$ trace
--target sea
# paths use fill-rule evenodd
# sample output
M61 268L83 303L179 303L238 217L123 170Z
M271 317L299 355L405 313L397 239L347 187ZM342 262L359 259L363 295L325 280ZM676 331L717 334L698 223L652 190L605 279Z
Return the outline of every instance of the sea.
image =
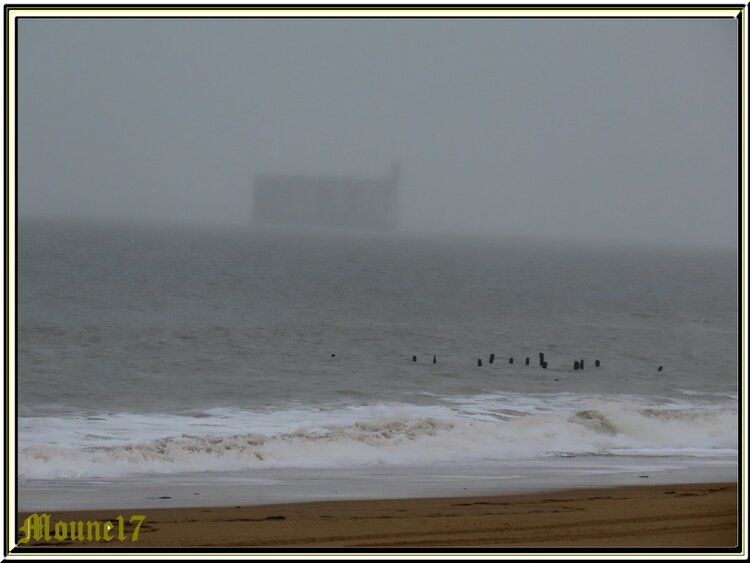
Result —
M737 480L738 462L738 262L736 250L517 239L503 237L333 231L232 226L131 224L121 221L21 218L18 223L16 464L18 509L228 505L327 499L486 494L579 486Z

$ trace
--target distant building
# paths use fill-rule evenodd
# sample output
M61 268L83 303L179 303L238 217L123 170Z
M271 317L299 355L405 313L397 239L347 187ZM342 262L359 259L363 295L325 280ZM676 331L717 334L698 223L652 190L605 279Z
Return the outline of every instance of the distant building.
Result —
M392 164L390 176L372 179L340 177L290 176L278 175L259 175L255 177L253 208L253 221L260 224L345 227L362 229L393 230L398 225L399 164Z

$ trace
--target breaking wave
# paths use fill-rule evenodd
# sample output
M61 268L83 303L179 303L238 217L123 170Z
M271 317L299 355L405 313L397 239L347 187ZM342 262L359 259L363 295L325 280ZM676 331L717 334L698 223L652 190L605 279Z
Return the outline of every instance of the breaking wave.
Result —
M258 412L222 408L168 415L147 414L93 414L59 417L22 417L20 423L19 474L22 479L117 477L124 475L246 471L256 468L313 468L427 464L439 462L469 462L561 456L604 455L717 457L737 456L737 412L730 407L681 405L641 406L631 401L552 397L494 396L469 397L463 402L433 406L385 405L331 409L292 409Z

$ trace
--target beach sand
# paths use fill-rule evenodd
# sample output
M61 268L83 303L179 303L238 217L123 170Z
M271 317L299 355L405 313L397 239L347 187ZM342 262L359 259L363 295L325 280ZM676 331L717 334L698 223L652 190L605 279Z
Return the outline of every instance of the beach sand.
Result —
M737 486L733 483L597 488L500 496L317 502L253 506L51 512L51 522L64 521L113 520L119 515L124 516L126 540L94 544L115 547L201 547L208 546L260 548L281 548L392 547L415 548L420 551L444 547L490 547L511 548L600 547L617 548L652 547L683 548L736 546L738 539L738 507ZM134 526L127 523L132 514L146 515L136 542L129 541ZM28 547L43 545L78 547L92 544L67 541L29 542ZM23 512L18 519L20 525L29 514Z

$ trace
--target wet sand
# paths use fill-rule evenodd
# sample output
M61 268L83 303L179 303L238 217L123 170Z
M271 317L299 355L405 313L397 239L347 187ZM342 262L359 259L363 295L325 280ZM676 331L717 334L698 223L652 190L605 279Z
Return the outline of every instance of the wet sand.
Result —
M123 535L126 541L119 541L117 528L112 533L113 541L96 543L54 539L28 542L28 546L84 547L88 545L119 547L245 547L254 552L267 548L309 548L316 551L327 548L377 548L400 547L426 551L432 548L496 547L509 549L571 547L637 548L642 547L691 548L736 546L738 530L738 499L736 483L692 484L596 488L516 495L412 499L316 502L254 506L107 510L51 512L51 523L78 521L115 521L118 514L124 517ZM133 514L145 515L136 542L130 540L134 527L127 522ZM18 524L23 523L28 513L21 513Z

